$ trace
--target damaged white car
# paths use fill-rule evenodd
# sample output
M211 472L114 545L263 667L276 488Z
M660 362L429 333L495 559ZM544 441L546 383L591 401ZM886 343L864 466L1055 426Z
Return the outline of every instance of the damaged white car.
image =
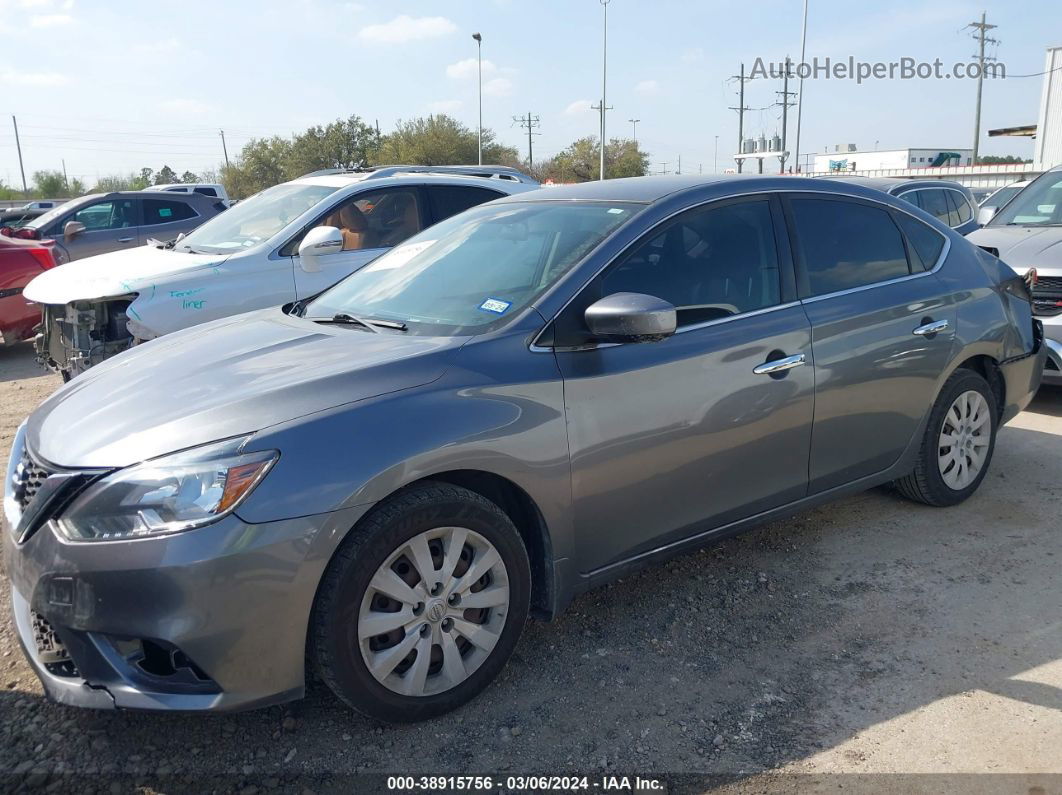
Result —
M268 189L240 203L177 240L85 258L43 273L24 288L25 298L42 305L42 323L35 339L39 360L68 379L131 346L197 324L248 311L280 305L314 295L368 263L383 252L438 221L492 199L537 188L538 183L516 170L498 167L425 167L395 166L366 171L336 170L312 174Z

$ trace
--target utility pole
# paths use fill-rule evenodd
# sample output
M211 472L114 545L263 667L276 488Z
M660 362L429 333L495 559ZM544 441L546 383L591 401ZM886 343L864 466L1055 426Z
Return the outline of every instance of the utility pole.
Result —
M801 51L799 71L799 77L797 115L795 155L796 159L796 172L800 173L801 169L799 157L801 131L802 111L804 100L804 77L806 58L806 49L808 6L808 0L804 0L803 14Z
M62 165L64 180L64 188L67 188L69 183L68 182L67 172L65 164L65 157L61 161Z
M482 152L483 136L482 113L482 60L481 53L482 37L480 32L472 33L472 37L477 43L478 79L478 101L479 111L478 134L478 166L483 164Z
M966 27L976 30L971 37L979 43L979 50L977 56L979 67L977 83L975 117L975 131L974 135L972 164L977 165L980 132L983 79L985 60L996 60L990 57L985 59L985 43L999 44L999 40L985 36L988 31L999 26L986 23L986 13L983 12L980 21L969 23Z
M679 154L678 156L676 174L681 175L682 171L681 166L681 155Z
M606 179L605 168L606 136L606 111L610 109L607 105L606 97L607 83L607 6L610 0L598 0L603 8L603 69L602 96L600 104L600 157L599 180Z
M779 174L785 174L785 156L787 140L787 112L789 107L795 104L795 101L790 102L790 96L795 96L795 92L788 91L788 82L790 74L790 60L787 55L785 62L785 70L783 76L783 92L775 92L781 94L781 100L778 104L782 105L782 118L781 149L782 153L779 159Z
M528 141L528 161L529 169L533 167L532 140L532 135L539 134L532 132L534 128L540 126L540 121L539 116L533 116L529 111L526 117L516 116L512 117L514 122L520 124L521 127L527 129Z
M219 132L223 146L223 150L226 168L230 167L229 166L229 159L227 153L227 147L224 132L222 128Z
M742 63L740 69L740 74L730 78L739 80L739 106L728 108L738 112L739 117L738 134L738 147L737 152L741 155L744 141L743 126L743 122L744 112L752 109L745 106L744 97L744 84L748 80L745 76L744 64ZM743 159L737 159L737 172L741 174L743 166Z
M668 167L670 161L664 161L659 164L662 165L662 171L660 172L662 175L666 175L668 173L667 169L667 165Z
M637 124L642 120L638 119L632 118L627 121L632 122L633 128L633 139L636 149L637 147Z
M16 118L13 114L12 119L15 139L19 162L24 194L28 192L21 150Z

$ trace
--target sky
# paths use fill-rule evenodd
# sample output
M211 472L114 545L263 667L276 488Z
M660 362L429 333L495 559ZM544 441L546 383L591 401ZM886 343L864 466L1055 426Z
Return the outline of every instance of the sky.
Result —
M354 113L386 132L399 120L445 111L474 129L477 124L476 31L483 35L483 124L526 155L527 135L512 118L530 113L541 119L533 144L536 159L557 153L578 137L598 134L598 114L589 107L601 97L603 5L597 0L359 0L185 0L179 4L118 0L0 0L0 181L18 187L21 181L10 115L17 116L27 179L36 170L61 168L86 182L147 167L202 172L224 162L219 131L224 128L230 158L252 137L289 134ZM652 171L675 170L680 156L684 173L709 173L732 166L737 137L737 74L740 64L800 57L803 0L610 0L608 10L607 136L631 136L636 118L638 142L651 153ZM985 81L981 130L1036 123L1043 77L1014 77L1043 71L1046 47L1062 45L1062 4L1055 0L935 0L809 0L807 58L894 62L906 57L950 64L969 61L977 46L964 26L986 11L998 44L990 47L1011 77ZM860 148L968 148L972 145L976 80L956 79L846 81L805 79L800 152L820 152L835 144L855 143ZM746 83L746 133L781 133L780 80L765 78ZM1028 139L986 137L982 131L981 153L1032 156ZM796 109L789 118L789 149L794 147Z

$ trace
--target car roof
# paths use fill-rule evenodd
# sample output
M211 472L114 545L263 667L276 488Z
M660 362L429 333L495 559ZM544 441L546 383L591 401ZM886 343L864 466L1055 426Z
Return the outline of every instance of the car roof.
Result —
M955 189L966 192L967 188L960 183L950 180L931 178L874 177L848 176L839 175L835 176L831 175L822 178L841 181L851 184L856 184L890 193L894 190L902 187L909 189L929 187L943 187Z
M343 173L301 177L289 182L296 184L304 184L340 188L356 185L374 188L404 184L472 185L489 189L508 194L523 192L536 189L539 185L498 179L458 174L432 174L412 172L401 173L386 177L369 178L371 172L365 173Z
M843 194L871 199L874 192L864 189L870 187L849 183L844 180L797 177L790 175L676 175L621 178L555 186L545 186L531 194L498 199L497 202L521 201L605 201L646 203L651 204L674 194L711 187L713 195L724 196L729 192L742 194L759 191L810 191Z

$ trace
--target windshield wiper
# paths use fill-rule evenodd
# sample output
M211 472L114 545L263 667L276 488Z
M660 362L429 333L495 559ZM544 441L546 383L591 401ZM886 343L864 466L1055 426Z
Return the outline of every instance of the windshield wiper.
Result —
M377 326L402 331L407 331L407 325L401 322L374 318L370 319L358 317L347 313L338 313L330 317L314 317L302 318L313 322L327 324L338 324L361 325L375 333L379 333Z

